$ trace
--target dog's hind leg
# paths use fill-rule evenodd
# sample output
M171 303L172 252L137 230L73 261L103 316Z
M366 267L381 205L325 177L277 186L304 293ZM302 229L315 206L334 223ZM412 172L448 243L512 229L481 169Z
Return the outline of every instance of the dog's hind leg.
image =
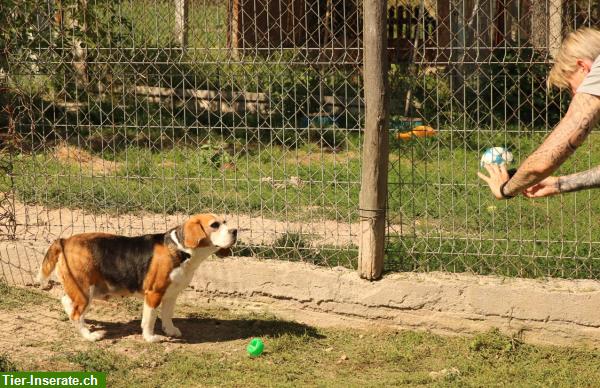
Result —
M103 338L105 334L105 331L99 330L92 332L86 327L84 316L88 310L92 301L94 292L94 286L90 286L89 290L89 294L87 299L87 303L83 309L79 317L79 321L75 324L79 331L86 340L93 341L97 341Z
M90 304L93 293L94 286L91 286L89 290L89 295L86 295L82 292L77 292L73 288L67 287L68 281L65 283L65 288L66 294L62 297L61 301L66 312L74 326L85 339L91 341L96 341L102 339L105 333L104 331L99 331L91 332L86 325L84 316Z

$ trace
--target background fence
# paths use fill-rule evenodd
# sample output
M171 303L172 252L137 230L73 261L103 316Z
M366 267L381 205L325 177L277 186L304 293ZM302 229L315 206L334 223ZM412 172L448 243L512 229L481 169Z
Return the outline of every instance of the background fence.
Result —
M2 1L0 12L4 24L0 29L1 180L0 185L0 278L16 283L29 284L50 241L58 237L89 230L134 234L163 231L198 211L224 213L242 228L236 255L306 261L322 265L356 267L359 221L358 209L364 120L363 79L362 2L335 0L173 0L121 1L86 0ZM391 118L385 268L389 271L468 271L519 276L600 277L600 203L593 191L542 200L495 201L476 177L480 152L488 146L507 145L520 162L558 122L569 99L547 88L545 78L563 33L576 27L599 25L600 7L595 0L542 1L508 0L388 1L388 46ZM562 173L585 169L600 162L596 133L562 169ZM434 137L403 139L395 137L420 122L438 130Z

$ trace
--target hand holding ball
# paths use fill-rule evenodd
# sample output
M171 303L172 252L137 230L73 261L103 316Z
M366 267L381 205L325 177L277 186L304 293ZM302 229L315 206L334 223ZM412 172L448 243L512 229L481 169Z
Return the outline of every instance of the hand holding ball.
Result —
M485 150L485 151L482 155L480 162L480 166L483 167L487 164L491 164L504 165L507 167L514 159L513 154L504 147L493 147Z
M508 167L514 159L512 153L503 147L493 147L485 150L480 159L480 166L486 169L490 175L488 176L480 172L476 174L487 183L497 199L506 199L514 197L514 195L507 195L503 190L509 179L516 173L517 169L508 169ZM488 208L488 212L492 213L497 209L493 208L494 209ZM496 167L492 167L489 165L496 165Z

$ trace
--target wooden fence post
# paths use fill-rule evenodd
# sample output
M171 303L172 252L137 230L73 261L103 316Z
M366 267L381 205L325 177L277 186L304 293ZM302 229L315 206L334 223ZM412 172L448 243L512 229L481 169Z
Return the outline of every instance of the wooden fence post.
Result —
M552 58L555 58L560 48L562 41L562 29L563 25L562 10L562 0L551 0L548 5L549 20L549 24L548 39L549 40L548 47Z
M560 47L562 40L562 28L563 24L562 11L563 0L530 0L531 14L531 42L533 47L539 50L547 50L554 58Z
M177 43L183 48L187 47L188 41L188 20L189 0L175 0L175 30L174 32Z
M388 81L387 36L386 20L387 16L387 0L363 0L364 12L364 40L363 67L364 93L366 108L363 148L361 187L359 203L360 233L358 268L359 275L363 278L371 280L377 279L382 275L384 256L388 166L389 153L388 124Z

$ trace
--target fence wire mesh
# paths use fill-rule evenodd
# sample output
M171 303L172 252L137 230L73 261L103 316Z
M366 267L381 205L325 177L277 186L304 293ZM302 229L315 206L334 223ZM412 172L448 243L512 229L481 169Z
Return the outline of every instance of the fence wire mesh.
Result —
M83 231L105 231L132 235L167 230L195 212L224 213L242 229L236 255L304 261L331 266L356 267L361 156L361 129L364 125L362 50L362 2L335 0L156 0L134 1L82 0L4 1L0 10L5 25L0 28L1 147L0 228L0 277L12 283L28 284L51 240ZM507 145L521 161L559 120L569 99L547 88L544 80L563 32L600 21L600 8L595 1L446 0L388 1L388 36L392 109L386 270L468 271L524 276L599 277L600 237L593 221L600 210L592 191L536 202L521 200L496 204L475 176L480 152L488 146ZM563 169L574 172L598 163L592 134L586 151L581 150ZM398 135L421 122L437 129L436 137L406 139Z
M82 231L107 231L132 235L167 230L195 212L223 213L242 229L235 254L353 267L356 260L356 205L360 176L360 124L362 113L358 5L344 2L218 1L62 1L29 1L2 11L7 27L3 31L2 63L3 113L3 165L2 198L3 220L1 257L3 278L16 283L29 283L50 240Z
M545 276L595 278L600 276L600 236L596 223L600 210L598 199L593 191L535 201L519 198L512 201L496 202L476 176L482 151L493 146L506 146L515 154L516 166L528 156L559 121L570 99L547 87L546 79L563 34L578 27L600 25L600 4L596 1L519 1L467 0L461 1L424 1L410 12L412 34L408 42L412 61L391 65L392 99L392 127L403 124L404 112L437 130L434 137L401 137L393 142L389 178L389 219L387 268L391 270L448 271L468 271L516 276ZM598 164L597 135L594 131L586 145L560 169L561 174L585 170ZM389 12L398 20L398 12Z

